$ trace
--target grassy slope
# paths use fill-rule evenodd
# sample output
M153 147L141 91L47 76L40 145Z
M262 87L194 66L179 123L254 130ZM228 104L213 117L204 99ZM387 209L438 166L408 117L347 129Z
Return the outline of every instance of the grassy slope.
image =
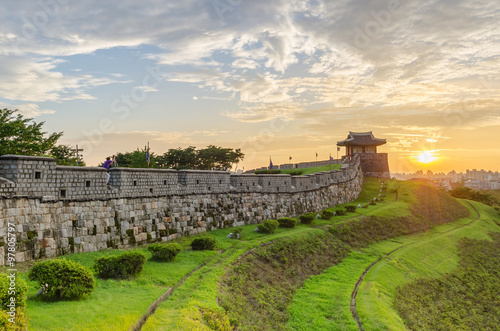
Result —
M89 297L76 301L68 301L48 303L33 299L28 300L28 314L30 318L30 330L62 330L66 329L93 330L126 330L142 315L149 305L176 283L187 273L195 268L215 252L204 252L182 251L172 263L160 263L152 261L148 261L141 275L135 279L127 281L107 280L97 280L96 289ZM64 257L79 262L88 267L92 266L94 258L106 254L117 254L121 251L116 251L68 255ZM33 297L39 289L37 283L28 281L29 289L28 296ZM143 249L141 250L150 257L150 253Z
M500 228L493 222L496 212L487 206L473 202L476 207L481 214L481 220L472 223L470 218L434 229L428 234L419 236L407 246L396 252L389 258L385 259L375 266L367 276L360 290L358 308L361 320L366 329L391 330L405 328L403 322L393 307L393 300L396 287L421 277L431 277L436 278L455 269L459 260L457 244L461 238L466 237L477 239L490 239L488 232L492 231L499 232ZM471 211L472 219L476 218L475 211Z
M286 174L300 170L304 170L303 171L300 175L305 175L312 174L318 172L324 171L337 170L341 168L341 164L332 164L330 168L330 165L318 167L308 168L287 169L285 169L281 170L281 174Z
M252 248L256 247L262 243L273 240L318 231L309 227L303 226L299 226L293 229L288 229L278 228L275 234L269 235L260 234L253 232L255 225L244 226L243 240L230 240L235 244L231 248L227 250L208 264L197 271L183 284L179 287L169 299L160 304L154 315L150 317L143 328L143 330L209 330L204 323L200 311L208 309L221 310L217 303L217 299L220 294L218 286L220 278L224 275L225 269L231 265L244 253ZM225 237L230 232L230 228L216 231L221 237Z
M223 253L217 260L202 268L198 271L180 287L176 291L174 295L159 306L158 310L146 323L144 330L187 330L198 329L202 330L206 327L203 323L200 311L208 308L220 309L217 304L217 298L220 294L217 287L218 280L224 275L226 269L244 252L262 242L277 239L281 237L299 236L305 232L318 231L305 226L299 226L292 230L279 228L277 234L255 238L250 237L245 233L245 242L236 241L238 245ZM370 213L376 212L384 216L392 211L387 210L388 202L395 199L395 190L401 184L397 181L391 181L388 186L386 200L366 209L362 208L358 209L356 213L350 213L345 216L335 217L331 220L314 220L314 226L339 223L354 219ZM362 194L353 204L365 204L371 200L379 194L380 184L377 179L366 179ZM412 187L400 189L400 194L407 195L412 191ZM230 228L214 232L224 235L230 232ZM402 215L410 213L399 209L398 213ZM394 208L398 207L400 203L394 203ZM413 182L408 185L418 185ZM248 226L252 229L256 226ZM255 236L255 232L250 235ZM396 212L395 208L392 213Z
M350 296L356 282L363 270L379 257L403 245L408 245L374 266L367 276L358 294L358 312L366 330L398 330L406 328L392 306L392 300L396 286L423 276L439 277L443 273L456 267L458 260L456 242L464 236L479 238L487 237L487 231L500 231L492 220L495 216L495 211L481 204L472 202L484 216L479 222L473 222L470 226L460 227L465 224L470 224L475 218L475 212L472 210L472 218L464 218L457 222L437 227L425 234L388 240L371 245L358 252L353 252L340 264L329 269L321 275L310 278L296 294L290 307L291 318L288 323L288 327L293 330L323 330L327 329L342 330L357 330L357 326L350 311ZM400 199L409 202L415 200L412 194L413 184L406 182L400 189ZM372 211L379 216L391 214L392 206L388 204L384 209Z

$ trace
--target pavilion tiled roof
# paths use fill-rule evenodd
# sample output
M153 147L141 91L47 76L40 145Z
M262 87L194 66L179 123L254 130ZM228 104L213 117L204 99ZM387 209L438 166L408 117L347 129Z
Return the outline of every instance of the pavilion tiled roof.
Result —
M337 142L337 146L379 146L387 143L386 139L379 139L374 137L371 131L369 132L363 132L359 133L353 132L349 132L348 136L345 140Z

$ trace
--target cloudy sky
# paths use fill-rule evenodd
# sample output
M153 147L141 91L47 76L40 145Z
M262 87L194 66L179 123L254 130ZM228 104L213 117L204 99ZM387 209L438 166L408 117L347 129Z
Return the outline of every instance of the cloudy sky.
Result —
M274 164L287 163L290 155L295 162L313 160L317 151L320 160L336 154L336 141L344 139L350 131L373 131L375 136L389 141L378 151L390 153L391 171L413 171L417 169L443 171L477 168L500 170L500 3L496 0L443 0L425 1L391 0L186 0L182 1L138 0L105 1L48 0L32 1L4 0L0 4L0 108L16 108L36 121L44 121L47 131L65 131L61 143L83 146L86 163L94 166L113 153L133 150L149 142L154 153L162 153L171 148L193 145L200 148L210 144L242 149L247 156L240 169L267 165L271 155ZM423 151L430 151L438 160L429 164L421 164L414 158Z

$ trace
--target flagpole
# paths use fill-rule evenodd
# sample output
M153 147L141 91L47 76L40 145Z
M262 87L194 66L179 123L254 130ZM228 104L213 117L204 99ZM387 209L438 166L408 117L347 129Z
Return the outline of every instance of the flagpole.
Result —
M332 163L331 152L329 156L329 162L330 160L329 164L330 162L330 172L331 170Z
M150 150L149 143L148 141L147 148L147 163L149 169L150 166L150 156L149 152Z

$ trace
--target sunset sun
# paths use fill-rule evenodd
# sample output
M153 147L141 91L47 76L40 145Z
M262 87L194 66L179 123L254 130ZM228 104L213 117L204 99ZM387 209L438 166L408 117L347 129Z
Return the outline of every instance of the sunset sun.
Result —
M418 161L422 163L430 163L436 160L437 159L433 154L431 151L424 151L422 152L416 156L417 161Z

